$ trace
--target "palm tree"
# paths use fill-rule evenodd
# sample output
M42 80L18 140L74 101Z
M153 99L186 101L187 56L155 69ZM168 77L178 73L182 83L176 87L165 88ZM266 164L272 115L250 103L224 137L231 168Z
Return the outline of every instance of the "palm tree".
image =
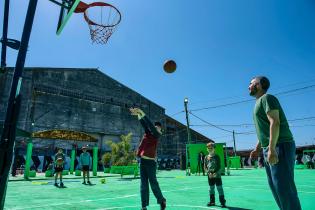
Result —
M111 148L111 152L110 153L106 153L102 156L102 160L104 164L104 165L123 166L132 165L135 161L135 152L131 150L131 145L132 133L128 133L127 135L121 135L120 137L121 141L116 143L110 140L106 142L110 147Z

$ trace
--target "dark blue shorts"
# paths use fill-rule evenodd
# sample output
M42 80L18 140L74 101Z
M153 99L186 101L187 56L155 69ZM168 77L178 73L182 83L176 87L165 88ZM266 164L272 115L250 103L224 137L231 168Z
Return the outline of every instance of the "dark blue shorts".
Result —
M89 171L89 165L82 165L82 171Z

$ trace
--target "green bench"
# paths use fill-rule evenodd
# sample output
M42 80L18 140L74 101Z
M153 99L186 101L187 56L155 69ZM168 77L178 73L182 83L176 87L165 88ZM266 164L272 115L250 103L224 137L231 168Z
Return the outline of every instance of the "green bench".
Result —
M36 177L36 171L35 170L31 170L29 173L29 177Z
M297 165L295 165L294 168L297 169L307 169L307 165L301 164Z
M62 175L69 175L69 170L63 170L62 173Z
M81 176L81 170L75 170L75 176Z
M134 175L134 177L137 177L139 174L139 166L137 165L130 165L128 166L112 166L110 169L110 173L115 174L120 174L122 178L125 175Z
M53 177L54 175L52 170L47 170L45 173L45 177Z

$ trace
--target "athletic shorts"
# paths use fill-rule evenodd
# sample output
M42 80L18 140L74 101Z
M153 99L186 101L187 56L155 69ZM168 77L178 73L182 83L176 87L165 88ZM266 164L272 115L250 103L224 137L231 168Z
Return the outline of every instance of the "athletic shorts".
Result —
M55 172L62 172L63 171L63 167L55 167Z
M85 171L89 171L89 165L82 165L82 170Z

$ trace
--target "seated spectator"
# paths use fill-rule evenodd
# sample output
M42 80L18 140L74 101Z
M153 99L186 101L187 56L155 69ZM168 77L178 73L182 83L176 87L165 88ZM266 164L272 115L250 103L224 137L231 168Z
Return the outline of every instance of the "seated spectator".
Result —
M314 168L314 165L311 158L309 154L304 154L304 162L307 166L308 169L310 169Z
M47 169L48 170L49 170L53 171L54 167L54 165L53 161L51 161L48 166Z

